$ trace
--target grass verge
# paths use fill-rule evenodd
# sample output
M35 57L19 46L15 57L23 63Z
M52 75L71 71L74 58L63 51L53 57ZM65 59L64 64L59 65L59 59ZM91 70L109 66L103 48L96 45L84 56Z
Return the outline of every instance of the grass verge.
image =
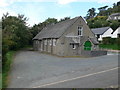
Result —
M14 54L15 56L16 51L10 51L6 53L6 62L4 66L2 68L2 88L7 88L8 82L8 77L11 66L13 59Z
M101 44L98 46L101 48L107 49L120 50L120 46L119 48L117 44L111 44L113 45L109 44L107 45Z

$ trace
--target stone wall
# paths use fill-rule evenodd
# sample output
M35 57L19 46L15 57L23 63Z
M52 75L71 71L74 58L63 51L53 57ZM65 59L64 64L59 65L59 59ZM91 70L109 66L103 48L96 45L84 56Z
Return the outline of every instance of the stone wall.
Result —
M107 51L103 51L100 50L96 51L82 51L81 55L84 56L90 57L94 57L98 56L107 55Z

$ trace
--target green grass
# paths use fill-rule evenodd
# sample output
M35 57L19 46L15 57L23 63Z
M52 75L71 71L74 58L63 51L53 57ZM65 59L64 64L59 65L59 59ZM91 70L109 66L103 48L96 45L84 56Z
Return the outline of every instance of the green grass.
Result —
M9 51L6 55L6 62L4 66L3 65L2 76L2 88L6 88L8 84L8 77L11 66L13 59L13 57L16 51Z
M2 89L2 74L0 72L0 89Z
M120 50L120 47L116 44L114 44L110 45L112 44L106 45L100 44L99 46L100 48L111 49L116 50Z

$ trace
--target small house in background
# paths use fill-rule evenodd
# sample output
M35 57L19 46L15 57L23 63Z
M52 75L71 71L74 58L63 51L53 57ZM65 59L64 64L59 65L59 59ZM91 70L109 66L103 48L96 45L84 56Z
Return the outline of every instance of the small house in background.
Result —
M46 27L33 38L33 46L34 50L41 51L39 52L44 52L57 55L60 56L97 56L104 55L108 54L104 51L99 51L99 47L97 39L94 34L89 28L84 19L80 16L81 17L76 17L72 19L66 20L53 25L50 25Z
M108 18L107 20L120 20L120 13L113 13L115 14L111 14Z
M120 38L120 27L118 27L112 34L112 38Z
M111 37L112 35L113 29L109 27L103 27L101 28L97 28L91 29L94 34L95 34L96 38L100 41L102 41L104 37Z

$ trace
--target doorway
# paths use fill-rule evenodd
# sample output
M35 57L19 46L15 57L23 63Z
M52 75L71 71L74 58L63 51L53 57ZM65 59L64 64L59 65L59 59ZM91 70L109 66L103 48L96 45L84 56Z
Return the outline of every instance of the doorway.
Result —
M92 45L90 41L86 41L84 44L84 50L89 50L87 51L91 50Z

